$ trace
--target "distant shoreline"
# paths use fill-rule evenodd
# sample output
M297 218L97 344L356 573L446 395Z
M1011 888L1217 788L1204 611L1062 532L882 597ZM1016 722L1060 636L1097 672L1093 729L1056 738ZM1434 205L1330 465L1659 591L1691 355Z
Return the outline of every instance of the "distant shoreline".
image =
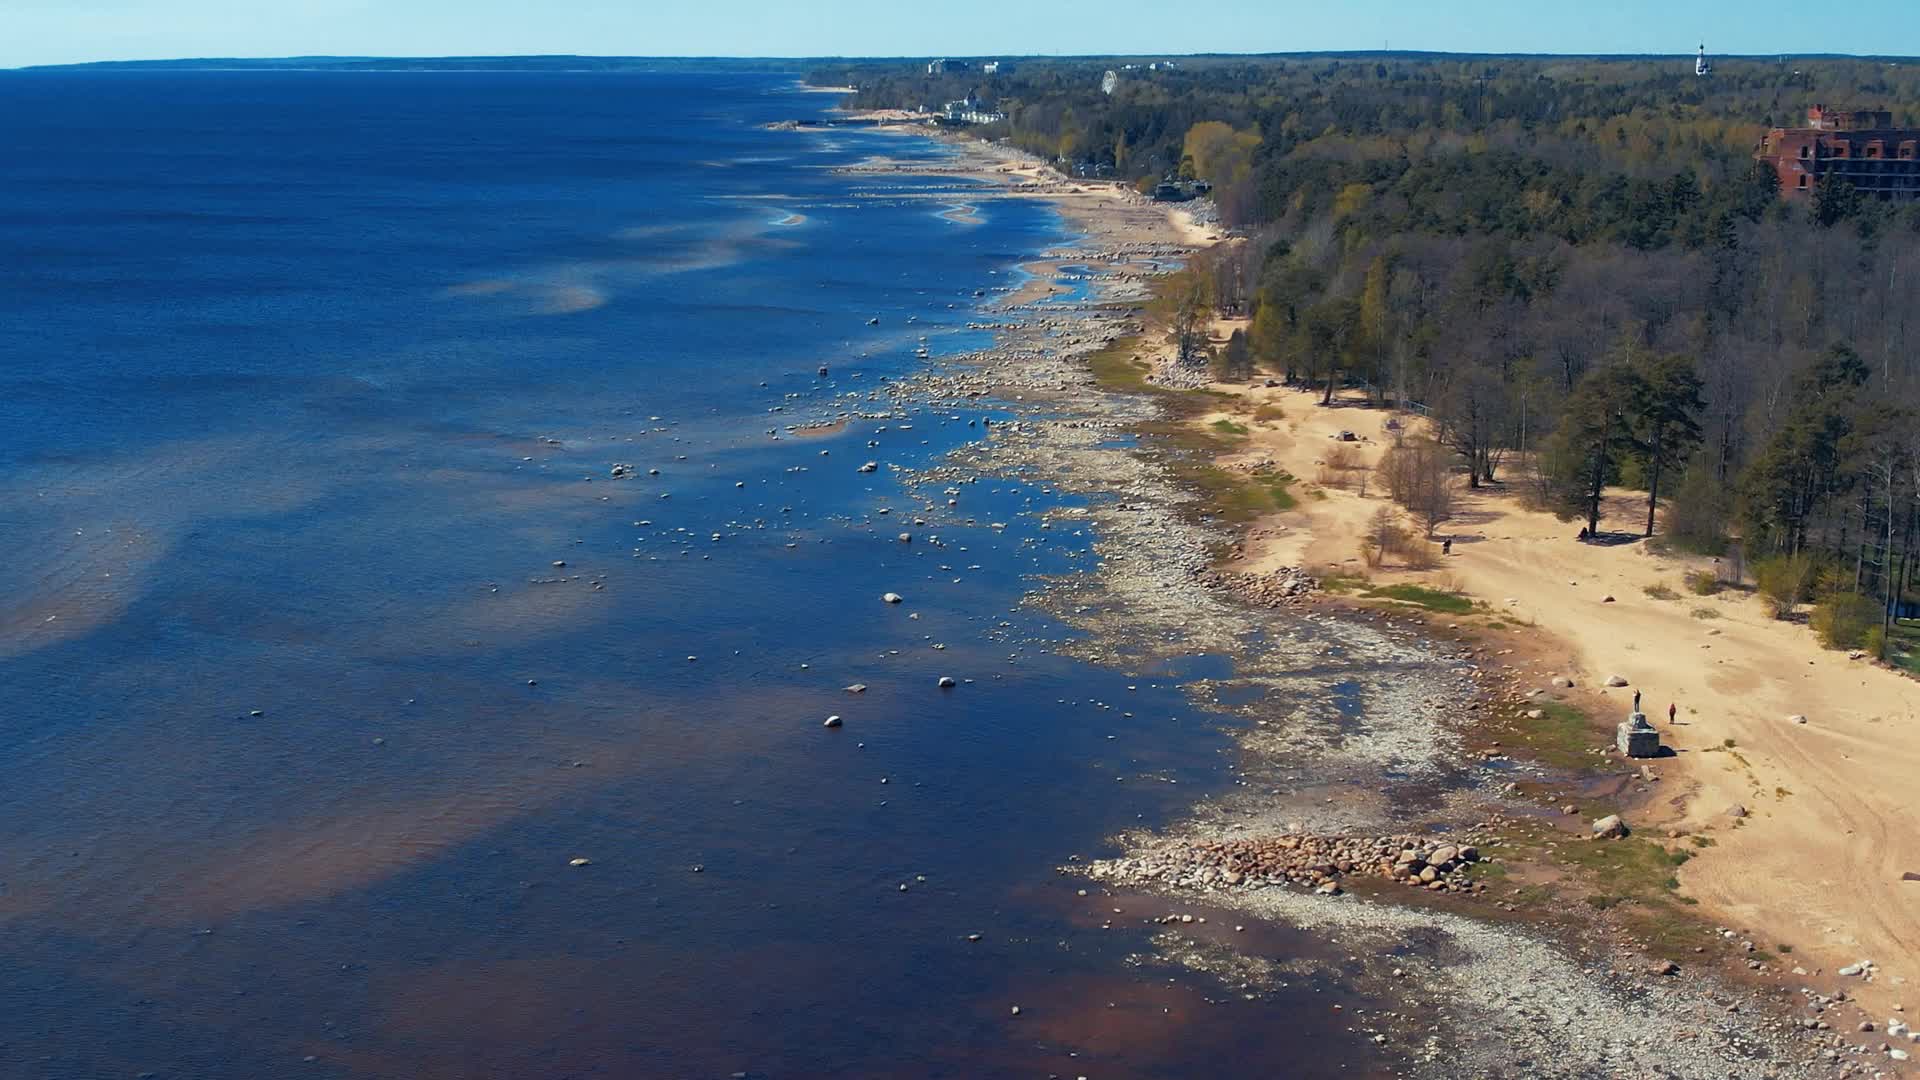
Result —
M542 70L609 71L713 70L716 64L735 70L790 72L837 64L881 62L901 57L812 56L774 57L703 56L636 56L569 54L482 56L354 56L220 57L99 60L17 66L0 71L150 70L464 70L475 71ZM1283 52L1232 52L1046 55L1004 54L995 57L1030 63L1109 64L1171 57L1188 63L1269 61L1518 60L1594 62L1692 60L1692 52L1468 52L1380 49L1338 49ZM1787 51L1756 54L1722 53L1717 62L1776 64L1786 61L1840 60L1905 63L1920 62L1920 56ZM954 59L984 60L985 56Z

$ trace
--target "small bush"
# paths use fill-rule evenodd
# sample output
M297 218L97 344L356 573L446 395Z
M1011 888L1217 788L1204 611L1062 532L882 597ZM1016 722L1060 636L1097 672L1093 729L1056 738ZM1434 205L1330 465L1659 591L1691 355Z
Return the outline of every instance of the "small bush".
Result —
M1692 610L1691 614L1693 618L1701 620L1712 620L1722 618L1721 613L1716 609L1708 607L1697 607Z
M1439 562L1436 552L1436 545L1422 539L1410 537L1401 550L1403 562L1407 569L1418 571L1432 570Z
M1700 570L1686 573L1684 581L1689 592L1698 596L1713 596L1724 590L1725 585L1713 570Z
M1786 619L1792 616L1800 603L1804 601L1813 578L1815 568L1810 557L1804 554L1771 556L1753 564L1753 570L1758 589L1772 616L1777 619Z
M1827 648L1842 649L1860 648L1864 645L1869 631L1878 631L1882 611L1877 603L1863 596L1851 593L1839 593L1829 596L1816 605L1810 620L1811 625Z
M1390 498L1408 510L1425 528L1426 535L1431 537L1439 525L1453 516L1454 482L1452 471L1453 453L1449 450L1427 438L1407 438L1386 451L1380 458L1375 471Z
M1282 420L1285 415L1284 410L1277 404L1261 404L1255 410L1252 417L1255 422L1270 422Z
M1362 538L1360 546L1362 556L1369 568L1379 569L1388 554L1402 550L1407 542L1406 531L1399 526L1395 513L1387 507L1381 507L1371 519L1366 533Z
M1232 436L1246 436L1250 430L1245 426L1225 418L1215 421L1210 425L1213 430Z
M1676 599L1680 596L1676 591L1663 583L1658 583L1651 585L1645 586L1643 590L1648 597L1659 600L1671 600Z
M1357 464L1357 455L1352 447L1337 444L1327 452L1320 464L1316 479L1321 486L1344 489L1356 481L1356 474L1364 470L1364 466Z
M1674 486L1662 512L1663 530L1678 548L1702 554L1717 555L1726 549L1727 526L1734 510L1732 493L1711 464L1702 460L1693 463Z
M1860 647L1870 655L1884 660L1888 654L1887 645L1887 639L1884 629L1877 625L1870 628L1864 636Z

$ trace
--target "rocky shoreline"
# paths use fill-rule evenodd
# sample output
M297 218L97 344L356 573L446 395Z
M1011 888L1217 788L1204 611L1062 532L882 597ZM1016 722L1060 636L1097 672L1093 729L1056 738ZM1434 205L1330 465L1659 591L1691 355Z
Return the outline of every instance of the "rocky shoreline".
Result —
M1196 889L1219 888L1255 889L1290 885L1307 887L1322 895L1340 895L1344 878L1372 876L1435 892L1486 892L1486 882L1471 880L1468 870L1482 859L1472 836L1443 841L1421 836L1358 837L1284 835L1271 837L1172 841L1116 859L1100 860L1082 867L1063 867L1062 872L1076 872L1098 881L1130 887L1153 886Z
M1150 279L1186 249L1155 232L1164 211L1144 201L1061 198L1060 209L1086 235L1046 258L1081 268L1082 300L995 306L993 348L930 360L926 373L885 388L898 408L992 405L1010 415L936 464L900 477L931 506L953 485L991 477L1041 485L1075 500L1048 511L1045 527L1082 529L1093 538L1088 569L1040 581L1026 601L1076 632L1053 649L1131 672L1193 655L1230 659L1231 674L1186 683L1194 704L1239 719L1231 784L1169 827L1114 836L1109 857L1067 860L1058 869L1097 892L1228 909L1331 935L1357 954L1339 974L1406 1003L1377 1022L1375 1042L1412 1076L1775 1078L1898 1075L1895 1049L1802 1024L1789 1003L1761 999L1710 971L1656 963L1597 923L1573 940L1500 918L1513 910L1489 876L1510 861L1506 822L1540 817L1540 804L1519 796L1516 781L1544 775L1527 763L1467 752L1463 735L1511 689L1490 655L1435 639L1423 618L1384 611L1326 611L1315 604L1320 582L1300 567L1257 576L1220 573L1214 557L1234 539L1156 453L1141 452L1137 432L1164 417L1156 395L1109 392L1087 366L1093 354L1142 336ZM963 143L956 163L912 171L1002 180L1009 198L1069 187L1006 180L999 150ZM1190 920L1154 919L1167 959L1212 955L1181 936ZM1190 962L1195 971L1257 969L1258 957ZM891 172L887 162L867 162L864 176Z

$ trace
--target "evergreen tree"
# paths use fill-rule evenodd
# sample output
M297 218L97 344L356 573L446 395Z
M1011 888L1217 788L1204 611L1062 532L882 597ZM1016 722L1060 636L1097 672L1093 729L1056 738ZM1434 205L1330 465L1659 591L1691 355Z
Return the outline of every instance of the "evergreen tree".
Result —
M1662 475L1668 465L1686 459L1700 443L1701 433L1697 418L1706 406L1701 398L1702 384L1691 356L1671 355L1642 361L1631 374L1627 387L1631 394L1628 405L1630 429L1650 486L1645 536L1652 537Z
M1772 550L1798 555L1807 545L1812 520L1835 490L1839 472L1841 443L1853 429L1859 391L1870 374L1856 352L1846 345L1836 345L1793 383L1791 409L1782 425L1743 474L1742 495L1748 537Z
M1589 371L1564 405L1560 426L1548 444L1549 482L1561 510L1568 514L1585 513L1588 535L1597 535L1600 521L1600 502L1606 486L1617 480L1622 459L1635 448L1631 428L1631 418L1639 382L1631 364L1616 363Z

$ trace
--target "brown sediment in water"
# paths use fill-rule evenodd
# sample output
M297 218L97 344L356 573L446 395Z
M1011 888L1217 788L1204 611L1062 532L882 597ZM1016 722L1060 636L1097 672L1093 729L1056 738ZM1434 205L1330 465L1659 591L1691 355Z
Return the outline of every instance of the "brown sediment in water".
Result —
M1025 307L1072 290L1054 280L1059 271L1060 265L1059 261L1039 260L1020 264L1020 269L1033 276L1030 280L1006 295L1003 302L1009 308Z
M971 204L959 204L941 212L938 216L944 219L957 224L972 225L979 225L984 223L985 219L979 212L979 206Z
M263 823L252 812L278 795L174 797L172 822L187 814L198 823L188 836L165 832L149 819L120 819L94 836L87 859L50 858L11 867L0 915L16 923L56 917L64 931L110 936L145 927L202 926L351 893L433 862L511 822L634 786L670 784L696 763L795 751L819 739L817 717L848 709L838 685L781 691L742 688L683 697L643 695L627 682L569 683L569 696L589 705L548 704L518 673L503 673L501 701L470 706L473 727L514 732L512 740L470 746L462 727L414 728L403 714L341 718L325 740L303 736L255 748L231 745L213 731L191 742L171 733L114 736L94 750L108 787L93 802L108 803L117 783L165 783L170 791L207 791L230 772L282 776L286 801ZM358 786L300 786L298 762L311 758L330 763L345 755L364 759ZM880 726L902 706L880 687L881 675L864 674L877 688L862 702L861 721ZM306 731L313 725L291 704L249 722ZM773 723L687 724L682 718L693 714L788 718ZM568 872L567 859L584 852L564 846L551 852L554 879ZM90 803L69 807L75 815L111 817L111 808ZM211 699L201 711L218 716L217 691L204 687ZM616 702L624 719L608 720L603 704ZM50 821L49 833L73 828Z
M850 421L845 417L831 421L797 426L789 429L789 433L797 438L814 439L835 436L845 433Z

